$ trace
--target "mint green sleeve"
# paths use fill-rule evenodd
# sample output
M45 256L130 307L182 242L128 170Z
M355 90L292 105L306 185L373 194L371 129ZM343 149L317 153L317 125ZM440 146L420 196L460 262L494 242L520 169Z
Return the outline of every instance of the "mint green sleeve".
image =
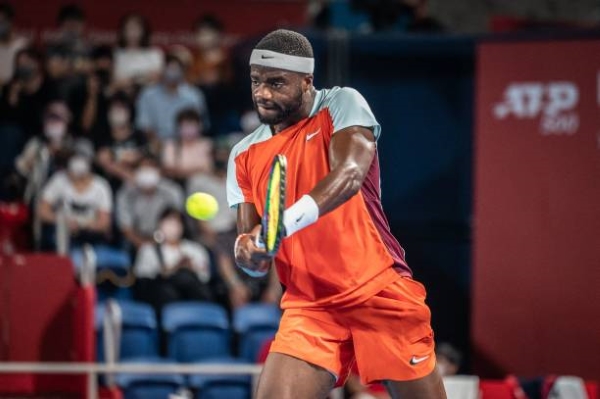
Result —
M334 133L350 126L358 126L365 127L373 131L376 141L379 137L381 132L381 128L364 97L355 89L344 87L335 91L332 95L328 105L329 112L333 120Z

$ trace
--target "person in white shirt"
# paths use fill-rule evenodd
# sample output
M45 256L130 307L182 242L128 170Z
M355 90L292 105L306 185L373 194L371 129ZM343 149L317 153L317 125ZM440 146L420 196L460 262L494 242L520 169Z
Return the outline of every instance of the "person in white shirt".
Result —
M132 13L123 17L120 23L118 35L118 46L114 53L114 77L118 84L123 85L139 84L141 85L156 81L159 79L164 63L164 55L161 49L150 46L151 30L148 21L144 16L136 13Z
M174 208L167 208L161 215L158 228L155 234L155 242L142 244L137 254L134 267L136 282L134 286L134 297L138 300L151 304L159 314L162 307L168 303L178 301L213 301L213 295L210 285L211 275L210 258L206 249L201 244L184 239L184 226L182 213Z
M94 244L107 243L111 230L111 215L113 207L112 192L108 183L105 179L92 173L90 165L90 158L80 154L75 154L69 158L67 171L59 171L54 174L43 189L38 212L42 221L50 225L56 225L60 218L60 212L65 212L66 225L70 234L71 247L87 243Z

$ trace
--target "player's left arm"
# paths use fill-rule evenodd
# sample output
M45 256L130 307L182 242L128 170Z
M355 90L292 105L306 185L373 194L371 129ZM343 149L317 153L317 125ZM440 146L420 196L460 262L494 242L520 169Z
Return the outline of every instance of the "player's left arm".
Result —
M376 147L374 134L370 129L359 126L350 126L335 133L330 141L329 153L330 173L320 181L309 194L317 204L319 211L319 217L324 215L340 206L353 196L358 193L374 159Z

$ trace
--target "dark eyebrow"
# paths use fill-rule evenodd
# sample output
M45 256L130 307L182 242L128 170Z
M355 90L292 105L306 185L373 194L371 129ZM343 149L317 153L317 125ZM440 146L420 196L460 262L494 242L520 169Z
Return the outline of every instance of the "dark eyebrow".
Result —
M279 82L287 82L288 78L283 74L276 74L273 76L264 76L264 74L256 73L251 73L250 76L251 79L260 80L264 81L268 83Z
M283 83L287 82L287 81L284 76L276 76L274 77L270 77L266 78L266 82L269 83L276 83L283 82Z

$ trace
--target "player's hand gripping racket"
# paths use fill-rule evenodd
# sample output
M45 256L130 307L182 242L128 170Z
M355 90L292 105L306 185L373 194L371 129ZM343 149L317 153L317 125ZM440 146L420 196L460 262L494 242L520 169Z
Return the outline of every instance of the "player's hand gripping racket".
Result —
M261 233L257 238L256 243L258 247L264 248L268 255L273 256L277 253L282 240L285 236L284 217L286 190L286 175L287 161L284 155L279 154L275 156L272 164L268 181L264 211L261 222Z

